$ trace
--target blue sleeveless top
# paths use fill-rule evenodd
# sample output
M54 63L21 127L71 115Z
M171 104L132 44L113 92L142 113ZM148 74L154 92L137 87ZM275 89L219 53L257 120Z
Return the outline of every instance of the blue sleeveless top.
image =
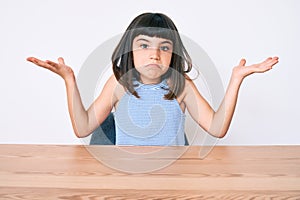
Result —
M119 104L114 114L116 129L116 145L135 145L139 146L144 145L162 145L166 146L175 145L185 145L184 127L185 121L185 115L182 111L176 99L170 100L164 99L164 95L169 92L166 80L165 80L158 84L143 84L136 81L133 83L138 85L134 88L140 97L139 99L127 91L121 99L120 98Z

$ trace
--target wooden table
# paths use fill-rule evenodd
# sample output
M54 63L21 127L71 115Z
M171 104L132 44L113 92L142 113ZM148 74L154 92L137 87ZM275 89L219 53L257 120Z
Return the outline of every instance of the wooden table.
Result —
M274 199L300 199L300 146L216 146L210 154L203 159L199 159L200 147L126 147L106 146L56 145L17 145L1 144L0 149L0 199L110 199ZM122 167L118 168L112 167L110 162L122 165L131 164L135 167L142 165L153 165L158 168L144 172L124 172ZM171 157L183 150L184 154L177 159ZM120 151L126 154L118 158L112 155ZM156 164L169 163L163 167L157 167ZM93 152L102 152L97 155ZM141 157L138 155L147 155Z

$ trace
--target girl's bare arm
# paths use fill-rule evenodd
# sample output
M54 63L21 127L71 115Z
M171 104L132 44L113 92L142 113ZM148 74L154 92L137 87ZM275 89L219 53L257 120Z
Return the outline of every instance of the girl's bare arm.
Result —
M201 127L212 135L221 138L225 136L228 130L233 116L237 101L239 89L243 79L251 74L256 73L262 73L272 69L273 66L278 63L278 57L272 57L274 58L269 58L264 61L260 63L251 65L249 66L245 66L247 60L243 59L241 60L238 66L234 67L231 78L224 97L217 111L214 111L204 98L201 95L192 81L187 81L187 85L185 91L185 96L183 100L189 112L193 118Z
M73 71L69 66L65 65L63 58L59 58L57 63L48 60L44 61L30 56L27 60L39 66L47 69L59 75L64 79L67 93L68 107L70 118L72 123L73 129L77 137L86 137L102 123L109 114L111 112L112 108L116 101L116 99L114 96L114 89L117 83L113 76L108 80L103 89L102 92L92 105L86 110L83 105L77 85L75 77Z

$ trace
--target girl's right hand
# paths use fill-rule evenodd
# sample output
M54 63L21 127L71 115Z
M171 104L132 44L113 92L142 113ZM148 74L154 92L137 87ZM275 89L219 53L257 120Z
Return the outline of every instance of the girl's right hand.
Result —
M38 59L34 57L28 57L27 60L28 61L33 63L38 66L45 68L57 74L62 77L65 81L68 81L70 79L74 79L74 73L71 67L70 67L66 65L65 66L64 59L61 57L58 58L58 63L48 60L44 61Z

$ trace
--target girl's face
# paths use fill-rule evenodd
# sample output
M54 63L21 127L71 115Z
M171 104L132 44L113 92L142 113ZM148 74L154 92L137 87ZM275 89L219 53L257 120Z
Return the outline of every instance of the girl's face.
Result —
M172 41L167 39L147 36L145 35L140 35L135 37L133 41L133 60L135 68L140 74L140 78L143 84L155 84L161 82L161 76L165 74L168 71L172 56L173 49L173 45Z

